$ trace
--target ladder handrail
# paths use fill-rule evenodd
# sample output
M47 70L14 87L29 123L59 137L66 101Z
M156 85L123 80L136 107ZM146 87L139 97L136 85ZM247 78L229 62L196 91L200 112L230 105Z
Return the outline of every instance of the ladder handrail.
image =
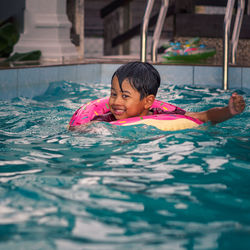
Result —
M231 41L232 47L231 59L233 65L234 64L236 63L236 55L239 38L241 27L243 19L245 6L245 0L238 0L237 14L236 15L235 24L232 37L232 43Z
M162 30L163 26L167 13L169 5L169 0L162 0L162 3L158 17L156 27L153 34L151 52L151 60L156 63L157 57L157 48ZM140 58L142 62L145 62L147 58L147 37L148 25L151 12L154 4L154 0L148 0L145 12L143 19L141 35L141 46L140 50L141 50Z
M143 19L141 35L141 44L140 48L141 52L140 55L140 59L142 62L146 62L147 52L147 37L148 25L150 17L154 3L154 0L148 0L145 12Z
M232 15L234 7L235 0L228 0L224 20L224 30L223 49L224 47L223 54L223 89L226 90L228 89L228 72L229 54L229 43L230 31Z
M154 31L153 37L152 40L151 55L151 59L153 63L157 61L157 49L159 41L163 26L168 9L169 4L169 0L162 0L162 4L160 10L160 11L157 22L156 27Z
M224 33L223 48L224 46L223 55L223 86L222 86L224 90L228 90L228 77L229 55L229 47L230 33L230 29L235 0L228 0L226 11L224 19ZM245 5L245 0L238 0L238 4L236 18L234 25L234 29L233 32L231 46L232 54L231 60L232 64L235 64L236 54L238 43L240 31L242 23Z

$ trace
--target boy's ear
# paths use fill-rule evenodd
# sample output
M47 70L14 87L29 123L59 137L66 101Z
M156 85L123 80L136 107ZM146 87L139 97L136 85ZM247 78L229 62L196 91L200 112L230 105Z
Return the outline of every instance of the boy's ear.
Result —
M145 100L145 109L149 109L152 105L155 99L155 96L151 94L152 95L148 95Z

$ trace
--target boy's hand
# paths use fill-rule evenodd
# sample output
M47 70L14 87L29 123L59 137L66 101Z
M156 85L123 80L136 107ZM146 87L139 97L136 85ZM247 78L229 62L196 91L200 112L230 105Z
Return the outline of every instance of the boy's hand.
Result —
M244 98L236 93L233 93L229 101L228 107L231 114L231 115L235 116L234 115L242 113L245 107L245 103Z

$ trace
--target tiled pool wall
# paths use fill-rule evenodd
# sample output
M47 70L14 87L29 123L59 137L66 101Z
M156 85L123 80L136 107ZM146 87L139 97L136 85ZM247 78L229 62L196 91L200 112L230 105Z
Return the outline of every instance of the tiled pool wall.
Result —
M26 97L31 98L35 96L43 94L47 89L51 82L62 81L82 82L93 83L93 88L95 83L101 82L109 84L111 77L120 64L99 64L91 64L71 65L44 67L18 68L12 69L4 69L0 70L0 99L5 100L17 97ZM155 65L161 76L162 84L188 85L193 86L198 86L216 88L222 88L222 67L214 66L198 66L164 65ZM250 86L249 82L250 78L250 68L246 67L229 67L229 89L245 89L249 90Z

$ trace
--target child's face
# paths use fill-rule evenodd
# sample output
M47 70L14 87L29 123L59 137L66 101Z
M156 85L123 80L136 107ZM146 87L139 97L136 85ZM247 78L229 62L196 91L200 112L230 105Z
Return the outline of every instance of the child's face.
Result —
M124 90L121 90L119 85L118 78L114 76L112 81L111 92L109 102L110 110L117 120L124 119L126 119L130 117L140 116L144 116L148 114L149 106L148 108L146 97L141 100L140 99L140 93L135 89L131 86L128 80L124 80L122 84L122 89Z

